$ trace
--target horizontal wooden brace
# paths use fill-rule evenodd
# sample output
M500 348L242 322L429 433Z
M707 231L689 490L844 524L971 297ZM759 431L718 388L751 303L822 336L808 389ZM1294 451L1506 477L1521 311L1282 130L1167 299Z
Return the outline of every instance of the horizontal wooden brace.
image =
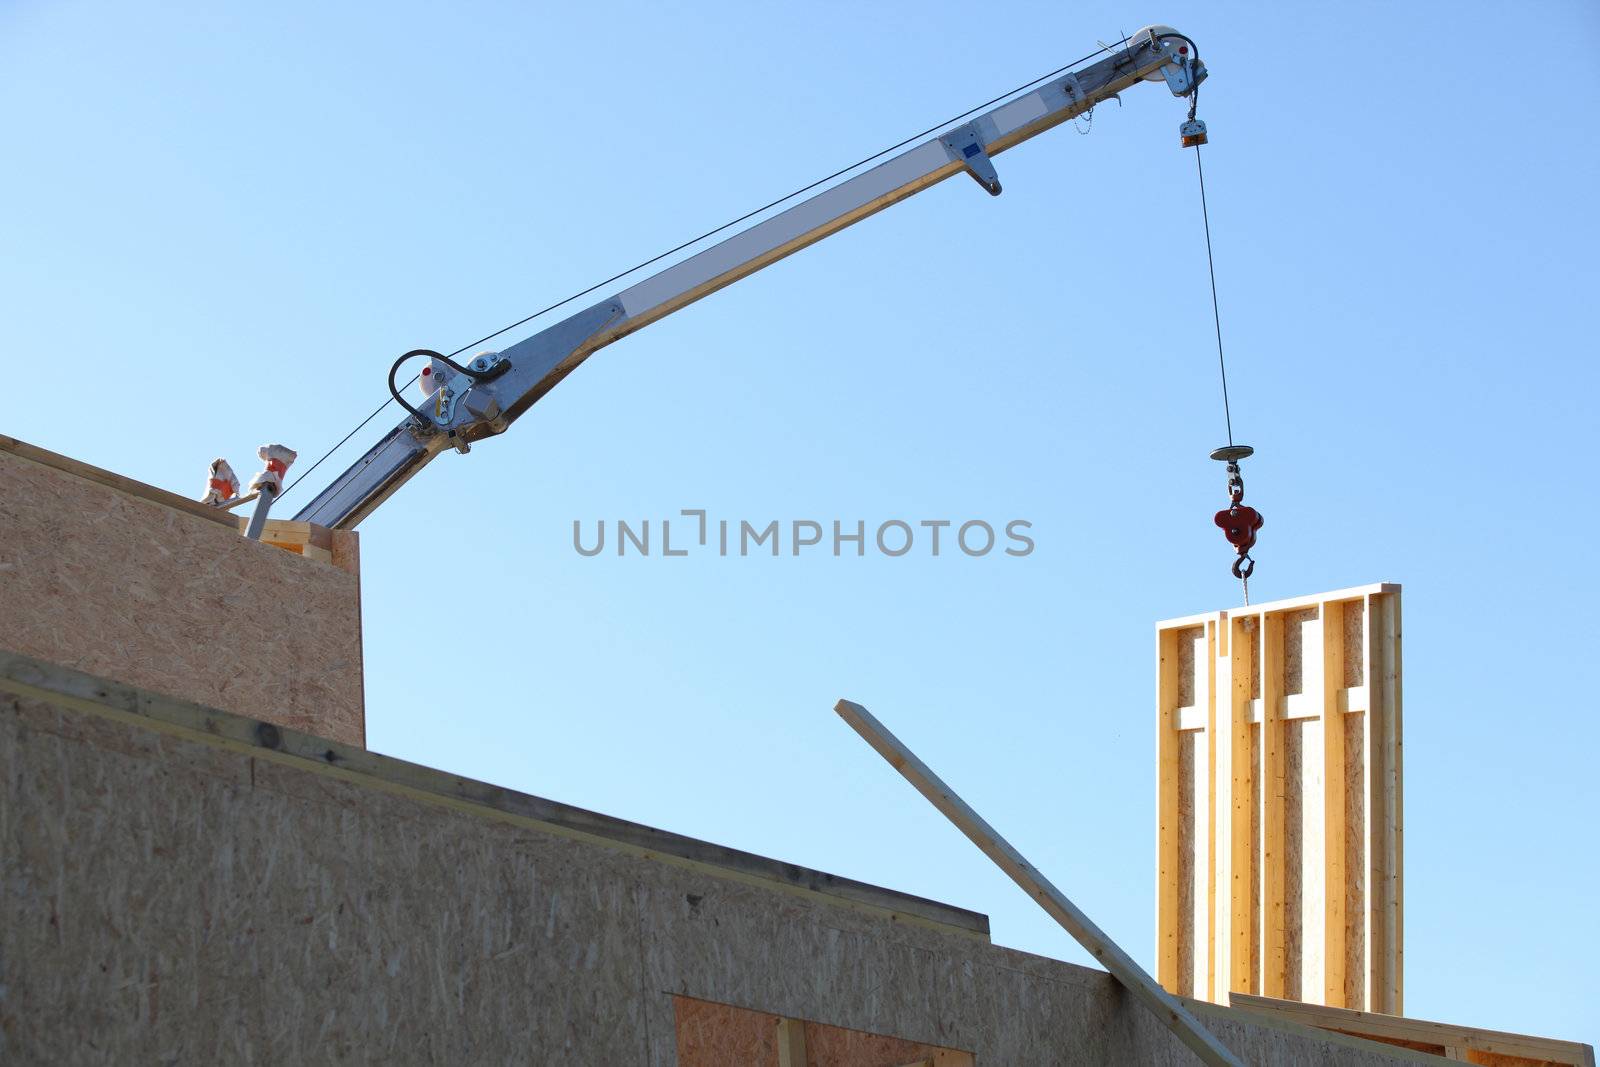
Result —
M1285 695L1281 700L1279 717L1286 720L1321 718L1322 710L1320 701L1316 699L1314 694L1297 693ZM1337 690L1338 709L1344 713L1362 713L1368 710L1367 688L1363 685ZM1259 697L1251 701L1250 723L1260 723L1262 719L1263 702Z
M1269 613L1277 613L1308 608L1319 608L1327 602L1362 600L1370 596L1399 593L1402 587L1396 583L1376 583L1311 595L1239 607L1219 614L1236 618L1257 617ZM1160 621L1156 625L1157 632L1196 627L1214 620L1219 613L1209 612Z
M1320 718L1322 711L1321 704L1312 694L1296 693L1281 697L1280 718L1290 720ZM1171 728L1180 732L1206 729L1208 725L1208 709L1194 705L1175 707L1171 713ZM1344 688L1337 691L1338 710L1344 713L1365 713L1369 707L1367 686L1363 685ZM1263 700L1255 697L1250 703L1249 723L1258 724L1262 721Z
M1341 689L1337 691L1338 710L1344 713L1363 713L1369 710L1369 700L1367 687L1363 685Z

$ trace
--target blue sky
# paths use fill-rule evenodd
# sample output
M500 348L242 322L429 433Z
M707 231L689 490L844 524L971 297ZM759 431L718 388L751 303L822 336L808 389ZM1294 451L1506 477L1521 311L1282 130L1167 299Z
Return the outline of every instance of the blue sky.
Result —
M281 440L314 459L380 401L389 360L410 347L452 348L1160 17L1195 37L1212 72L1201 110L1236 436L1259 451L1247 466L1248 500L1264 512L1257 600L1392 579L1406 586L1407 1014L1596 1041L1597 713L1595 331L1599 91L1585 64L1600 36L1594 5L1198 5L1143 12L1106 4L280 5L25 3L1 5L0 338L11 388L1 432L197 497L214 454L250 470L256 444ZM1001 198L953 180L625 340L591 360L503 438L436 462L362 526L369 743L375 749L590 808L989 912L997 941L1075 961L1084 954L831 714L840 695L873 709L1142 962L1153 957L1153 621L1237 603L1227 548L1210 522L1224 489L1207 451L1224 441L1193 161L1176 143L1184 105L1151 85L1099 110L1086 137L1064 127L1000 157ZM1030 520L1031 556L582 558L571 548L572 523L670 518L686 507L736 521ZM283 503L297 506L398 416L385 415Z

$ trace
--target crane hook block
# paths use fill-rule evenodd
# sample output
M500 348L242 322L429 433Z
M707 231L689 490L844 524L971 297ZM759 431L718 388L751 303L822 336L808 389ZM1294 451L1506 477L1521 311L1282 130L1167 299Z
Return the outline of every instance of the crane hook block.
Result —
M1235 549L1239 556L1246 557L1255 544L1257 533L1264 524L1264 519L1256 509L1242 504L1237 504L1217 512L1214 518L1215 524L1223 530L1225 538Z
M1228 477L1229 506L1215 513L1214 522L1222 530L1227 541L1235 548L1237 556L1234 572L1237 577L1247 578L1254 562L1248 554L1256 542L1257 534L1264 524L1264 517L1254 508L1243 504L1244 486L1239 461L1252 455L1254 450L1248 445L1230 445L1212 450L1211 458L1225 463ZM1247 564L1249 568L1241 574L1240 567Z
M1207 130L1204 122L1198 119L1191 118L1181 124L1180 133L1182 147L1197 147L1208 143Z

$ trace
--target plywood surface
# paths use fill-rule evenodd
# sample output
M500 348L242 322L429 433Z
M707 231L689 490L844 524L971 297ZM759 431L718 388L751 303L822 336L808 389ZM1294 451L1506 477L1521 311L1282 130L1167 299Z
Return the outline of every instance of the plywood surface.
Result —
M673 997L677 1034L677 1067L783 1067L779 1058L780 1027L786 1022L785 1016L680 996ZM904 1067L924 1064L939 1067L971 1067L972 1059L968 1053L894 1037L804 1020L786 1020L790 1025L799 1024L804 1037L794 1045L796 1052L804 1054L804 1062L794 1067Z
M0 453L4 453L105 486L220 525L231 526L235 524L235 515L168 491L71 458L5 435L0 435Z
M0 959L15 961L0 1008L0 1061L24 1063L543 1063L679 1067L675 995L942 1049L971 1050L979 1064L1033 1067L1071 1063L1192 1064L1192 1054L1104 973L991 945L978 937L741 875L565 832L547 822L557 804L328 742L313 749L302 735L259 730L250 722L64 671L14 665L0 675L0 846L8 860L7 892L0 894ZM1251 1065L1368 1067L1431 1062L1418 1054L1213 1006L1206 1023Z
M25 456L14 449L0 449L0 647L237 713L351 743L365 742L359 580L354 571L333 565L334 550L353 569L357 550L353 534L329 543L327 563L240 538L233 515L218 523L201 505L173 506L158 489L145 493Z

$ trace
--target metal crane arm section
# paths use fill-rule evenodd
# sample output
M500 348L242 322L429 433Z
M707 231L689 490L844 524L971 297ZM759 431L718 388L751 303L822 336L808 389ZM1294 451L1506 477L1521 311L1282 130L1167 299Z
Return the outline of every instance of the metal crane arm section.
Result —
M447 378L419 417L410 414L296 515L296 519L336 528L352 528L440 452L452 447L464 452L473 442L503 431L595 351L707 295L958 173L965 172L993 196L1001 191L992 157L1086 112L1142 80L1165 80L1174 95L1190 95L1206 73L1184 38L1164 26L1139 31L1117 52L1079 71L1067 73L674 264L500 352L474 361L472 372Z

